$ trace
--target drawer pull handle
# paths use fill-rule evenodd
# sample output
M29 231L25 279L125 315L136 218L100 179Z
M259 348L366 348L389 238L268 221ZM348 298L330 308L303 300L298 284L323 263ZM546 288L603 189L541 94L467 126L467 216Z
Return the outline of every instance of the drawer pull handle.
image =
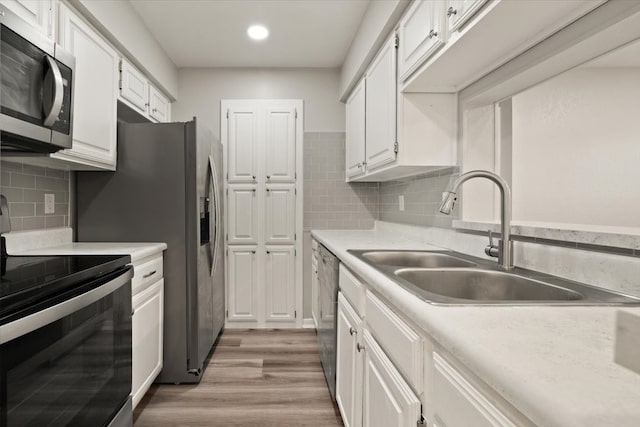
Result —
M361 352L365 347L359 343L357 343L356 346L358 352Z
M457 15L457 10L452 7L449 7L447 11L447 17L450 17L454 15Z
M350 327L349 330L350 335L351 335L354 336L352 335L357 334L357 332L353 327Z
M150 272L144 275L143 274L143 279L145 279L149 277L150 277L156 273L156 270L154 270Z

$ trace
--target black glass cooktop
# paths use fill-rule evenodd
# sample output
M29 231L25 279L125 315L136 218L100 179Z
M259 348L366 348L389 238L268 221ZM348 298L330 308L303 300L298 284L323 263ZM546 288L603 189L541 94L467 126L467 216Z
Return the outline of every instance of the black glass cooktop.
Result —
M0 285L0 317L10 312L21 309L26 306L94 280L118 270L130 263L130 256L124 255L95 256L90 255L77 255L73 256L8 256L2 259L2 271Z

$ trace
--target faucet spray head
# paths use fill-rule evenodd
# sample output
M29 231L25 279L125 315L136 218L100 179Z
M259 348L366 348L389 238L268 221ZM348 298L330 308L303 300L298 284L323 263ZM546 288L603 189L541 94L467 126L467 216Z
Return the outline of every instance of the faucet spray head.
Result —
M452 212L455 202L457 199L457 193L448 191L448 192L443 193L443 199L439 209L441 213L448 215Z

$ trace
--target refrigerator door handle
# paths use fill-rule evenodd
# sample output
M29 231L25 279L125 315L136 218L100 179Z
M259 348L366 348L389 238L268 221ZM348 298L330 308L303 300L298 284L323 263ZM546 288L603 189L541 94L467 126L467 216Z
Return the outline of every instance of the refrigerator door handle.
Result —
M213 158L210 154L209 159L209 165L210 181L212 192L211 202L213 205L213 209L215 217L213 224L213 237L210 242L211 260L210 274L213 278L217 262L218 254L218 245L220 225L220 206L216 168L215 163Z

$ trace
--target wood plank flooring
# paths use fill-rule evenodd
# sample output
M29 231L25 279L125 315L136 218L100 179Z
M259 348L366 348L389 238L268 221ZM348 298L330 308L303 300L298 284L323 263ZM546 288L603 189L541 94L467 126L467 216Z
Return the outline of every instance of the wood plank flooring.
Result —
M342 426L340 415L331 399L321 366L314 331L306 329L282 330L239 330L232 329L224 331L214 352L200 384L196 385L153 385L134 412L134 427L155 426L268 426L272 427L305 426Z

